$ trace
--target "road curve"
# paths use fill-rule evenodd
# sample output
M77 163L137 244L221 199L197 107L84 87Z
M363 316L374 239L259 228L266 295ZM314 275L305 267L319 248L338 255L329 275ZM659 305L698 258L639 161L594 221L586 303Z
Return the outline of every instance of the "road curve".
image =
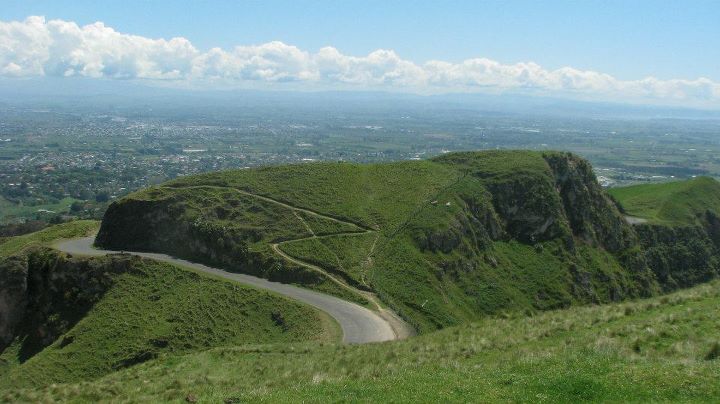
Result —
M271 291L312 306L327 313L339 323L343 332L343 342L352 344L378 342L399 339L388 321L375 312L354 303L349 302L333 296L294 286L270 281L249 275L227 272L219 269L157 253L131 252L131 254L169 263L192 268L199 271L242 283L250 286ZM117 253L119 251L101 250L93 248L94 236L61 241L53 246L57 249L73 255L98 256Z
M644 218L637 217L626 215L625 214L625 219L628 223L632 225L636 225L640 224L647 223L648 220Z

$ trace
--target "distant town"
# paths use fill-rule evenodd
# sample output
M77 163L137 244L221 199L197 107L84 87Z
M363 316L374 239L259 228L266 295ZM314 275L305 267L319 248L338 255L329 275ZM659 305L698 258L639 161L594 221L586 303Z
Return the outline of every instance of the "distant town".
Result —
M126 105L101 108L80 105L72 109L2 104L0 110L0 223L21 223L29 220L62 221L78 217L99 218L112 200L139 189L177 177L215 170L248 168L263 165L325 161L368 162L422 159L451 151L486 149L568 150L588 158L594 164L598 180L606 187L643 182L657 182L703 175L717 176L720 171L718 131L717 121L615 120L577 119L488 114L481 111L401 109L331 110L327 107L286 109L282 116L270 106L218 109L210 117L186 106L156 110L150 105Z

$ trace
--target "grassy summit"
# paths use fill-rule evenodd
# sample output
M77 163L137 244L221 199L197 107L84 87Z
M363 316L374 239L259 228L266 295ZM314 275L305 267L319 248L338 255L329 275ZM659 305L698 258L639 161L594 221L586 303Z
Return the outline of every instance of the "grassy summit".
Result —
M447 154L431 160L376 164L320 163L217 172L182 178L128 196L109 207L96 241L99 245L116 249L160 251L238 271L315 288L363 303L359 290L371 291L422 332L503 312L540 310L564 307L577 303L603 302L652 294L660 288L650 268L643 262L634 233L597 182L588 163L572 154L519 151L491 151Z

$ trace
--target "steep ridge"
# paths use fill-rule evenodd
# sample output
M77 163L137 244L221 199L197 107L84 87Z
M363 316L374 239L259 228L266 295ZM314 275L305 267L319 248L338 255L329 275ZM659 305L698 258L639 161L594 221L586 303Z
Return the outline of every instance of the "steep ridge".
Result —
M211 173L183 178L130 195L110 206L95 242L104 248L162 252L234 271L310 287L373 306L373 295L421 332L510 311L530 312L586 303L598 303L652 295L666 288L636 231L597 182L589 163L569 153L512 151L450 153L431 160L380 164L319 163ZM376 233L372 243L350 233Z
M720 195L720 183L712 178L700 177L694 179L657 184L647 184L609 190L621 207L629 216L648 264L652 269L664 291L670 291L708 281L720 276Z
M567 153L542 153L505 151L449 154L434 160L439 163L450 166L465 174L464 178L440 196L437 203L412 220L406 230L388 243L396 253L384 256L383 266L394 270L373 271L381 296L404 307L398 310L429 324L419 323L421 329L441 327L508 310L528 311L565 307L577 303L610 301L656 293L657 287L653 275L636 251L633 231L596 182L589 165L581 159ZM412 279L413 287L403 287L403 279Z

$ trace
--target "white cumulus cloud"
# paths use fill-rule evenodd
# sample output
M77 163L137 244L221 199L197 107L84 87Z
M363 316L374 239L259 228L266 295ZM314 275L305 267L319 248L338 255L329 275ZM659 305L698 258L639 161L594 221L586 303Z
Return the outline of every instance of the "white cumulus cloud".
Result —
M312 88L333 88L382 89L429 93L449 92L524 91L547 95L574 95L589 98L620 100L637 100L698 103L715 106L720 105L720 84L707 78L662 80L651 77L635 80L619 80L608 74L566 67L550 71L533 62L508 64L484 58L475 58L456 63L435 60L419 63L404 59L391 50L380 49L363 56L349 56L332 47L325 47L314 53L278 41L229 49L213 48L207 51L198 50L185 38L155 39L121 33L99 22L82 26L71 21L47 20L43 17L33 16L21 21L0 22L0 76L11 77L56 76L77 76L118 79L138 79L208 83L213 82L240 86L251 83L274 85L291 82Z

